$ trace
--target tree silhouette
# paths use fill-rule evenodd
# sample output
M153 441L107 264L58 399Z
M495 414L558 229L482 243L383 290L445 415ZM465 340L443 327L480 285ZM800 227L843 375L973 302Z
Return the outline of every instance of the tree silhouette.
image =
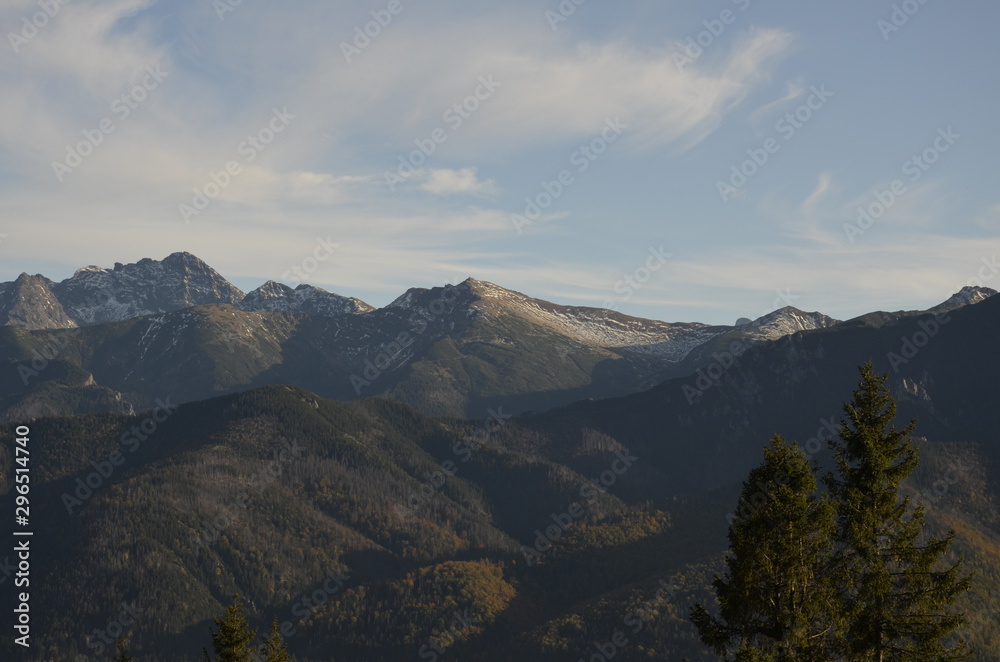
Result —
M817 480L802 449L775 436L765 450L763 463L752 471L743 488L729 532L730 546L725 577L716 577L713 583L720 607L719 617L712 616L700 603L695 605L691 617L705 643L724 659L742 661L782 660L818 662L830 659L828 636L832 629L830 616L833 603L833 590L825 573L832 551L831 537L835 528L834 509L828 498L817 495Z
M209 628L216 657L214 662L252 662L254 650L252 643L257 634L256 629L250 629L239 594L234 594L232 604L227 607L223 617L214 619L219 630ZM205 660L211 660L207 651L205 651Z
M842 617L839 652L847 662L908 660L941 662L966 658L963 646L949 648L945 641L966 619L948 610L958 595L969 589L970 578L963 575L961 560L942 570L935 570L953 542L954 531L941 538L925 535L925 507L911 504L909 497L900 497L900 484L918 465L917 447L911 437L915 421L900 430L892 425L898 408L885 384L888 375L876 375L870 362L860 368L861 380L851 403L844 406L846 418L839 431L839 438L830 442L837 472L827 476L825 481L837 504L837 548L832 570L839 593L839 606Z
M876 375L870 362L860 367L861 380L851 402L843 406L846 417L831 445L836 470L823 478L829 494L820 494L815 474L800 449L776 436L765 451L765 459L746 480L729 533L730 547L724 576L713 581L720 609L717 617L697 603L690 616L704 642L722 658L739 662L820 662L831 660L850 662L943 662L967 658L963 643L952 645L948 639L966 619L950 610L956 598L970 587L970 577L962 575L962 561L939 568L954 538L953 531L941 538L925 534L925 510L900 494L902 483L918 465L917 448L911 437L915 422L900 430L892 426L897 407L886 385L888 375Z
M128 643L126 637L123 635L117 639L117 654L113 662L134 662L134 658L128 653Z
M278 618L274 616L269 634L263 641L261 648L261 652L265 662L291 662L291 658L288 652L279 630Z

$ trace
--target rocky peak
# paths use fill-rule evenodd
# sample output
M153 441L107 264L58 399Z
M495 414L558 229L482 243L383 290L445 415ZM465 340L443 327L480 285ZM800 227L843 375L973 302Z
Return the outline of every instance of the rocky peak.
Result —
M762 339L772 340L801 331L830 327L839 324L839 320L834 319L818 312L805 312L790 305L767 314L748 324L738 327L744 333Z
M77 270L72 277L52 286L52 290L61 302L68 315L79 324L85 325L119 321L150 314L169 312L196 305L219 303L235 304L242 300L243 294L203 261L188 253L173 253L161 261L145 258L134 264L116 263L113 270L90 266Z
M305 314L327 317L336 317L349 314L364 313L375 309L359 299L344 296L307 284L301 284L294 289L284 284L273 281L269 281L250 293L236 306L242 310L255 312L272 311Z
M32 276L23 272L15 281L0 285L0 324L32 330L58 328L68 328L76 326L52 291L52 281L40 275Z
M996 290L990 288L973 286L965 286L958 292L952 295L949 299L930 309L930 312L941 313L948 312L969 305L976 304L996 294Z

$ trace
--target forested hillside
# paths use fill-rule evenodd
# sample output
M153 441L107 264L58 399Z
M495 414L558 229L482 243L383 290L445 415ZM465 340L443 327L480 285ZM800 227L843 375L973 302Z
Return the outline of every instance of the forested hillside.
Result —
M571 661L612 644L622 660L667 658L709 659L686 617L692 602L710 600L710 584L726 545L727 515L734 506L738 482L682 497L665 482L671 460L644 456L611 437L594 431L557 439L502 416L478 422L428 419L402 404L378 399L340 405L291 387L271 388L128 416L106 414L39 420L31 423L34 537L32 576L39 660L109 652L109 632L126 631L138 660L195 660L209 643L208 627L236 592L246 597L251 620L263 630L275 616L291 630L286 642L298 660L396 660L421 653L487 660L546 659ZM961 603L977 625L968 635L982 650L999 635L992 615L1000 561L995 494L987 479L989 463L977 445L939 444L924 442L922 468L910 488L927 497L933 525L957 529L956 549L979 574L973 592ZM4 448L0 475L12 476L10 450Z

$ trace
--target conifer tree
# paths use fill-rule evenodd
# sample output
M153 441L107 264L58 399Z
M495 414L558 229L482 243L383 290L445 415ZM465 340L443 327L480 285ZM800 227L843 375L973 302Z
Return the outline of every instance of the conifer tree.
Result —
M775 436L765 450L763 463L752 471L743 488L729 533L730 545L725 576L715 578L714 585L720 608L719 616L713 616L699 603L692 611L691 620L699 630L702 640L722 658L739 662L760 662L771 660L818 662L832 659L829 652L833 590L824 573L833 550L832 535L835 527L834 508L827 498L818 494L816 476L801 448Z
M219 630L210 629L213 647L217 656L214 662L252 662L254 649L252 643L257 634L256 629L250 629L239 594L234 594L232 604L227 608L223 617L214 619ZM211 659L205 650L205 657L207 661Z
M269 635L265 638L261 647L261 652L265 662L291 662L291 658L279 630L278 618L274 616Z
M126 637L123 635L117 639L117 654L113 662L134 662L134 658L129 654L127 641Z
M951 531L945 537L924 536L925 513L922 505L913 506L908 497L900 497L901 482L918 466L917 447L911 437L914 421L901 430L892 425L898 408L885 384L888 375L876 376L870 362L860 368L861 380L851 403L844 406L846 418L839 431L839 439L831 441L836 471L825 478L837 507L837 534L838 546L831 572L839 589L839 653L847 662L940 661L965 659L964 650L946 646L947 637L964 622L964 618L948 610L957 596L969 588L969 577L963 576L961 560L943 569L938 569L955 536Z

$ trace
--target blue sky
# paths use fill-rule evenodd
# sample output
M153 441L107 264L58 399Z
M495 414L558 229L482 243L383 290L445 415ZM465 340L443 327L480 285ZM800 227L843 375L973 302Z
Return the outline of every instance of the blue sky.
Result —
M672 321L731 322L788 304L845 319L872 309L927 308L968 283L999 288L1000 190L997 185L1000 4L988 0L824 3L739 1L458 3L427 0L271 3L258 0L5 2L0 10L0 110L0 280L28 271L62 280L79 267L193 252L246 291L270 279L294 284L293 267L318 286L382 306L411 286L435 286L471 276L563 304L613 307L628 314Z

